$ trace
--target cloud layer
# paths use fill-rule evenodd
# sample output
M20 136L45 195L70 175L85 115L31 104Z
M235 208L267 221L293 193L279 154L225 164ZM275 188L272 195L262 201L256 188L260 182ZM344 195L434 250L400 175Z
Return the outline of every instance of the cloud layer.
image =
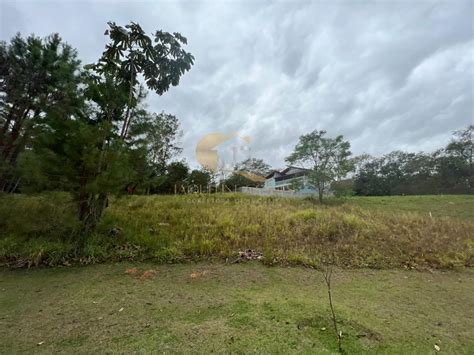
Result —
M195 166L194 151L197 141L207 133L218 131L225 133L237 132L251 137L252 156L262 158L276 167L281 167L300 136L315 129L326 129L329 135L343 134L350 140L354 153L383 154L396 149L416 151L435 149L447 143L452 131L474 123L474 54L473 1L370 1L366 2L350 1L317 2L309 1L181 1L151 2L21 1L13 2L2 0L0 4L1 20L0 39L7 40L17 32L44 36L58 31L65 40L78 49L84 63L96 61L103 49L107 39L103 35L107 20L123 24L135 20L150 33L157 29L180 33L188 38L188 49L196 57L196 64L183 78L180 84L161 97L151 94L148 99L149 109L176 114L182 121L184 157Z

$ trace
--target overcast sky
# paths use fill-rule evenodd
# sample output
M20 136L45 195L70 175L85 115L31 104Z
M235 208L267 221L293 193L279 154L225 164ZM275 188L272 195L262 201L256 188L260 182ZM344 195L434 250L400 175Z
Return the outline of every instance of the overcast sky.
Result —
M452 131L474 123L474 54L473 1L249 1L75 1L0 1L1 22L0 38L7 41L17 32L42 36L57 32L78 51L84 64L95 61L102 52L107 39L103 34L108 20L124 25L130 21L138 22L149 34L158 29L180 33L189 39L187 49L196 57L195 65L182 79L180 84L160 97L150 92L148 100L150 110L175 114L181 120L183 155L192 166L196 165L194 150L199 139L209 132L238 133L251 138L251 155L265 160L275 167L281 167L301 135L316 129L326 129L331 136L342 134L351 141L353 154L366 153L380 155L396 149L414 151L433 150L447 143Z

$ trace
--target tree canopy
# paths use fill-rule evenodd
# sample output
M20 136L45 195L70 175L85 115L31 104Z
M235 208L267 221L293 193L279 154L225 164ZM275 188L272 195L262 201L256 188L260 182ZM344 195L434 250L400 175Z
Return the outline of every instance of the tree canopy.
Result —
M123 27L110 22L106 33L110 41L97 63L81 67L75 51L55 34L43 39L31 36L24 40L19 34L8 43L0 43L0 114L0 185L3 191L54 189L70 191L78 205L78 215L86 231L95 226L107 205L109 194L132 192L139 188L146 191L162 183L162 175L166 173L168 161L181 151L177 143L180 134L178 118L170 114L148 112L143 104L147 88L160 96L171 87L179 84L180 77L191 68L195 58L181 47L188 42L181 34L158 31L148 37L140 26L133 22Z
M308 134L300 136L298 144L296 145L292 154L285 159L290 164L298 164L311 170L309 177L310 182L314 184L318 191L319 200L322 201L324 193L328 190L332 182L345 176L354 168L351 159L350 142L344 140L342 135L332 138L325 137L327 131L321 130L316 130Z
M399 151L395 151L380 157L369 157L362 162L355 175L354 186L355 193L359 195L391 195L414 194L465 193L474 193L474 169L472 164L473 150L473 134L474 126L470 125L463 130L454 131L452 140L444 149L440 149L432 153L410 153Z

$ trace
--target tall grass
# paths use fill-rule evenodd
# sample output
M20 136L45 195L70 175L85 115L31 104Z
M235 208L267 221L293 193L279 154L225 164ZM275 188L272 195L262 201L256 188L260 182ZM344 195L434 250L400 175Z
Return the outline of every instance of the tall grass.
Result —
M21 265L58 264L72 262L90 263L114 260L141 260L150 259L161 263L214 258L233 261L240 250L251 249L264 252L264 261L269 264L280 263L317 265L329 259L341 267L422 267L443 268L474 265L474 223L453 218L432 218L414 213L379 212L349 203L328 206L300 200L227 194L172 196L132 196L113 200L96 232L88 236L83 256L73 257L75 233L78 229L73 206L66 194L47 194L38 196L0 196L0 258L5 263Z

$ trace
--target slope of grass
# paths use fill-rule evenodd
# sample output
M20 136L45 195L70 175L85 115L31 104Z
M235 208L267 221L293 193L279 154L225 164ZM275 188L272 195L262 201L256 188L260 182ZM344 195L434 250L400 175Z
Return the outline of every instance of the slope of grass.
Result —
M238 251L251 249L263 252L265 263L318 264L329 260L343 267L417 267L446 268L474 265L474 221L467 219L440 216L448 197L407 197L350 199L345 204L321 205L302 200L269 198L231 194L172 196L132 196L112 200L96 232L88 236L85 250L79 255L74 254L78 228L74 213L74 207L67 194L47 194L36 196L0 196L0 260L12 266L51 265L73 262L88 263L123 260L153 260L160 263L215 258L231 261L236 259ZM474 208L474 200L470 197L452 197L462 214L469 215ZM427 205L435 214L430 217L426 212ZM422 213L412 212L418 204ZM401 202L383 202L392 200Z
M320 272L305 268L266 267L254 262L236 265L208 264L204 263L169 265L119 263L81 267L17 270L0 269L0 353L10 354L15 353L195 353L334 353L337 349L330 321L326 290ZM434 345L439 346L444 353L472 353L474 349L474 333L472 327L474 319L474 274L471 268L460 272L450 271L423 272L400 270L336 270L333 279L334 304L343 336L343 346L347 353L373 353L426 354L435 353ZM134 265L141 271L152 269L156 274L146 279L124 273Z

